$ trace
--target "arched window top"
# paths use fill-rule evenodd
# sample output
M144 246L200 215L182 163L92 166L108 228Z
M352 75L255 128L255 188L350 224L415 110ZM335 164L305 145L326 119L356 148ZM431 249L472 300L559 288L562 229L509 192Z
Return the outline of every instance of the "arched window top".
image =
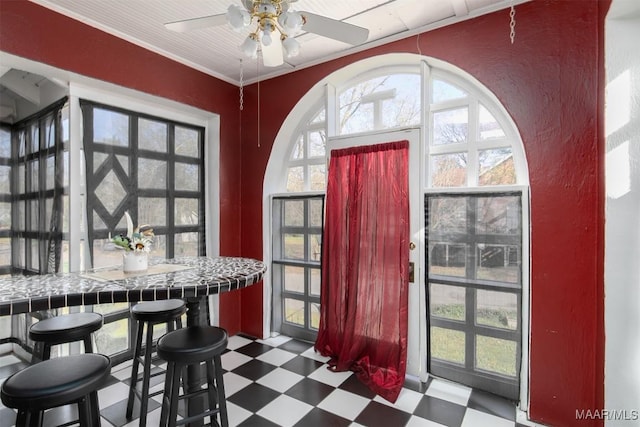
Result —
M343 135L406 127L420 127L423 141L424 190L520 185L528 185L528 175L523 147L515 125L495 96L474 78L456 67L438 60L407 54L390 54L361 61L336 72L317 84L291 112L277 138L268 170L273 170L274 176L265 175L265 190L270 189L269 193L324 191L326 179L326 142L329 135ZM336 113L327 115L327 109Z

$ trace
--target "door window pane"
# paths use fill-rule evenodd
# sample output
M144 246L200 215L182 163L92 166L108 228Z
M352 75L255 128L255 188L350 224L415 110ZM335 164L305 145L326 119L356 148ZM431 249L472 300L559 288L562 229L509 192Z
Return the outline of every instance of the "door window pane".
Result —
M430 338L431 342L431 356L441 360L457 364L465 364L465 334L464 332L437 327L430 327L431 334Z
M305 200L289 200L284 202L283 201L284 213L284 226L289 227L300 227L304 226L304 208Z
M199 191L200 187L200 182L199 165L176 162L175 167L175 189L183 191Z
M167 162L144 158L138 158L138 187L145 189L167 189Z
M285 259L293 259L304 260L304 235L300 234L294 234L288 233L284 235L284 252L283 254Z
M299 293L304 295L305 289L305 269L302 267L284 266L284 289L287 291Z
M198 256L200 243L198 233L192 232L190 233L176 233L174 239L174 251L176 257L187 256ZM155 236L154 241L157 247L157 252L164 251L164 247L161 243L164 241L163 236Z
M516 342L507 340L483 336L480 335L476 337L476 367L481 370L494 372L500 374L515 377L516 373Z
M304 301L288 298L284 298L284 320L288 323L293 323L301 326L305 326L305 306Z
M198 213L199 201L198 199L181 198L175 198L175 210L174 221L175 225L179 226L184 225L195 225L199 223L199 217Z
M201 132L195 129L178 126L175 126L175 153L178 155L182 155L197 158L201 157L200 153L201 139Z
M465 292L465 288L461 287L436 284L430 284L430 312L432 316L454 320L464 321L466 316Z
M516 294L512 293L481 290L477 290L476 324L484 325L498 328L516 330L518 325L518 299Z

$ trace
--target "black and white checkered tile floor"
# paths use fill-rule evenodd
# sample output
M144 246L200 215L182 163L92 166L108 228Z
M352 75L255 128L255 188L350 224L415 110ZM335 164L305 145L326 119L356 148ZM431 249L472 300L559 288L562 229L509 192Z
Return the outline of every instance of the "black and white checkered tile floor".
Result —
M329 371L325 363L327 359L315 353L311 344L281 336L264 340L254 340L235 335L229 339L228 350L222 357L230 426L267 426L326 427L330 426L433 427L443 426L484 427L517 427L533 425L517 417L514 403L489 394L439 379L430 379L426 385L405 386L395 404L391 404L368 390L350 372L336 373ZM131 361L113 367L110 382L98 392L103 426L138 426L138 420L125 420L125 412ZM27 365L11 354L0 356L0 381ZM45 425L61 425L72 416L73 407L63 407L46 414ZM147 426L158 426L160 416L160 395L153 398L149 405ZM11 426L15 424L15 412L0 405L0 427ZM151 391L162 389L164 379L162 375L152 378ZM156 369L164 369L164 364L158 359Z

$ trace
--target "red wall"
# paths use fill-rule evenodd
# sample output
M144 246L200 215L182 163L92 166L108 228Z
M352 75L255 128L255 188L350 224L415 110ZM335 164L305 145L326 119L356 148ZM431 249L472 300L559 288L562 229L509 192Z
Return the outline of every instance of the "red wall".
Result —
M605 16L610 0L536 1L517 6L516 42L509 44L507 10L420 35L419 41L421 53L452 63L473 75L497 96L514 119L524 142L529 167L531 190L531 307L530 414L534 420L551 425L576 426L575 409L602 409L604 392L603 249L604 202L603 167L604 138L602 121L604 76L602 42ZM212 111L221 115L221 254L262 257L262 181L273 141L287 114L308 89L331 72L360 59L390 52L417 52L415 37L260 83L260 98L269 117L262 116L258 135L256 102L257 84L246 88L241 139L237 109L237 88L25 1L0 1L0 50ZM242 291L223 295L221 318L232 334L240 330L255 336L262 336L262 286L254 286ZM603 425L597 421L582 421L580 425Z
M183 65L118 38L27 1L2 1L0 3L0 50L22 57L41 62L66 70L180 102L219 114L221 118L220 167L220 251L222 255L236 256L241 254L240 248L241 220L237 213L240 209L240 138L237 87ZM221 296L224 302L221 311L222 324L232 333L238 332L240 325L240 294L229 293Z
M600 421L575 421L575 409L602 409L604 400L603 241L604 208L602 99L604 82L602 42L605 16L610 1L565 1L537 1L516 6L516 42L511 46L509 38L509 10L502 11L423 34L418 38L422 54L447 61L472 74L498 97L513 118L522 136L529 166L531 193L531 308L530 415L535 420L552 426L601 425ZM242 232L242 251L244 255L261 258L262 252L262 182L272 143L289 111L314 84L332 72L363 58L393 52L417 52L417 39L414 37L260 83L261 111L269 111L269 119L262 117L259 130L262 147L256 145L257 84L246 89L243 122L254 126L243 126ZM262 288L255 287L243 291L242 329L258 337L262 332Z

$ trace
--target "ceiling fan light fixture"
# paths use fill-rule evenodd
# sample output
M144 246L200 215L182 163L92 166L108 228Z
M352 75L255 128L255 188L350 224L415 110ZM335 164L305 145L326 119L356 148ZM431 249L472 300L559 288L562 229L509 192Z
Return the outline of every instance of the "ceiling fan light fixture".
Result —
M257 58L257 52L259 43L257 37L255 33L251 33L245 40L242 44L241 48L244 54L248 57L253 58Z
M284 51L288 59L289 58L294 57L298 55L299 54L300 44L296 39L291 37L287 37L282 41Z
M236 5L230 5L227 12L226 16L229 23L234 30L238 32L250 25L251 20L251 16L247 11Z
M296 11L288 11L281 14L278 18L279 23L289 35L294 35L298 33L301 29L304 24L304 19L301 13Z

